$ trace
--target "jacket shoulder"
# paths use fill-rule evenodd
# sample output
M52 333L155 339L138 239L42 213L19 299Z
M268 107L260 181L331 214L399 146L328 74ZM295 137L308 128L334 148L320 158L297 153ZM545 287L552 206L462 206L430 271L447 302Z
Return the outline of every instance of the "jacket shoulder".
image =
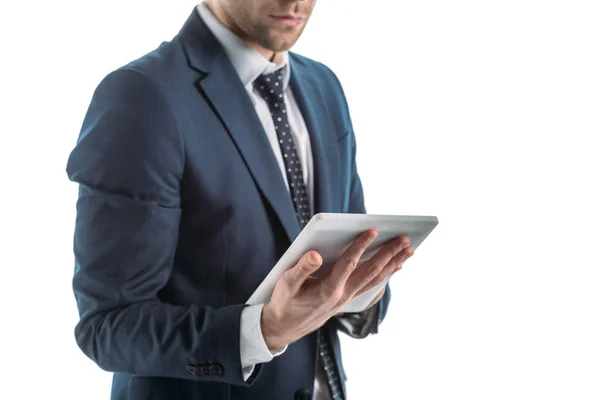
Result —
M290 52L290 57L294 63L297 63L309 71L310 75L321 83L343 93L341 84L337 76L333 71L333 70L323 63L295 53Z
M175 40L162 42L158 47L151 51L108 72L99 83L97 90L111 82L120 81L128 81L133 80L138 82L138 84L153 86L159 93L165 94L170 92L169 89L176 85L178 80L189 75L191 70L187 66L186 57L180 44Z
M323 63L298 54L290 52L290 56L293 62L298 64L302 68L314 79L326 102L325 104L330 110L331 114L340 118L349 126L351 125L350 118L350 113L348 103L341 83L334 71Z

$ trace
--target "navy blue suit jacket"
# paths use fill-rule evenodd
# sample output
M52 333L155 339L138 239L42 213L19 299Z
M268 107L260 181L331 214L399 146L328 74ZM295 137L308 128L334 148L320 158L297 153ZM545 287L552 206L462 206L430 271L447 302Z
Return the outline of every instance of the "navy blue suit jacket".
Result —
M74 242L76 264L73 285L80 317L75 332L77 342L84 353L105 370L114 372L112 400L178 399L269 400L293 399L297 390L312 390L317 352L314 332L290 345L285 353L266 364L258 364L249 380L243 381L240 357L240 315L245 302L300 231L294 208L269 142L249 98L226 54L195 10L177 36L141 58L109 74L96 89L76 146L69 157L67 171L70 179L80 184ZM355 138L345 98L336 76L324 65L291 53L291 84L310 133L314 159L316 212L364 213L363 192L355 164ZM326 325L335 345L337 362L344 378L336 326L333 319ZM389 300L389 288L379 306L379 323L384 318Z

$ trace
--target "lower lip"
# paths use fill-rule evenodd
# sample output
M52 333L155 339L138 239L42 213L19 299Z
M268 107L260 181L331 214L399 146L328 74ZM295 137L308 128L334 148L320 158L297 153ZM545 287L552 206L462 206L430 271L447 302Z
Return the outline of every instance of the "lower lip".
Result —
M298 26L302 23L302 19L300 18L280 17L273 17L273 19L277 21L280 24L286 26L290 26L294 27Z

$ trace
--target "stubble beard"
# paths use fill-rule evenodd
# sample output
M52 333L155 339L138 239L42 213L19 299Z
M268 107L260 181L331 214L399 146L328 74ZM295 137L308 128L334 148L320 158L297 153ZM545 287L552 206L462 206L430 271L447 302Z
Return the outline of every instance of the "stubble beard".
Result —
M276 52L281 52L289 50L296 42L302 32L303 27L299 29L291 27L280 30L275 30L265 26L255 28L255 34L253 38L254 41L266 49Z
M276 52L281 52L289 50L296 42L302 33L306 24L300 27L285 27L281 29L275 29L265 24L253 23L251 17L239 9L234 22L240 31L239 33L245 39L256 43L265 49Z

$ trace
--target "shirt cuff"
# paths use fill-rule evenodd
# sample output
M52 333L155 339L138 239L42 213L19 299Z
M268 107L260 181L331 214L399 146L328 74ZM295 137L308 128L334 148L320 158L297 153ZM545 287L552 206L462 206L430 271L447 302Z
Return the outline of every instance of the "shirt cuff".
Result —
M261 316L264 304L246 306L241 312L240 323L240 354L244 382L252 375L255 365L259 363L265 363L270 361L275 357L285 352L287 348L287 345L280 351L274 353L270 351L266 344L262 333L261 324Z
M379 309L380 307L380 302L377 302L374 306L364 311L357 313L346 313L336 315L337 328L341 331L354 338L364 338L370 334L377 333Z

